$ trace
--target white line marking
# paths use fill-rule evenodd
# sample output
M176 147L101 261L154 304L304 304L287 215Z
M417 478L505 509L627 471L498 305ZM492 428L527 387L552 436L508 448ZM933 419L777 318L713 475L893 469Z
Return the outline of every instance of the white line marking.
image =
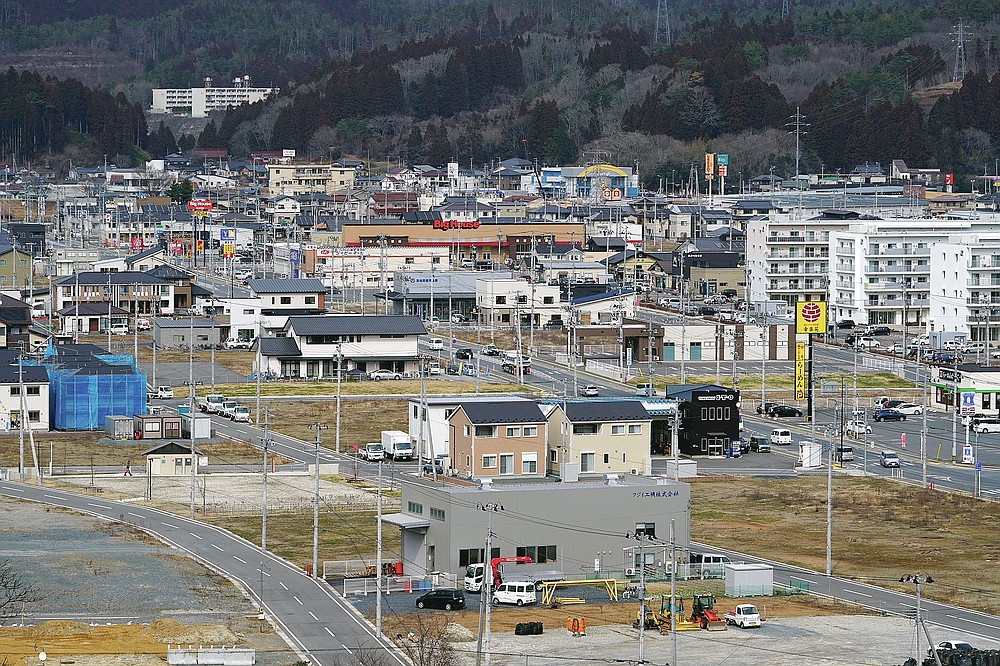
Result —
M310 611L309 610L309 614L315 621L319 621L319 619Z
M224 552L224 549L215 544L211 544L213 548L214 548L221 552Z
M61 497L48 494L43 494L44 497L56 500L62 500L63 498Z
M867 598L871 598L871 595L856 591L851 591L850 593L855 595L862 596Z
M346 645L342 644L342 648L350 654L353 655L353 653Z
M141 518L140 519L144 518L144 516L130 512L128 512L127 515L137 518Z
M288 591L288 589L283 582L279 581L279 585L285 590Z
M5 490L7 490L15 492L22 493L24 492L23 489L11 488L9 488Z
M299 598L297 596L293 595L293 599L300 605L304 605L303 604Z
M963 618L953 615L948 614L947 617L952 618L958 620L962 622L966 622L975 624L993 629L997 626L965 618Z
M247 563L247 562L239 557L234 555L234 559L235 559L243 563Z
M203 537L202 537L197 534L190 532L189 533L190 535L195 538L201 540L203 540Z
M327 627L324 627L325 631L332 637L335 637L334 633Z
M174 529L179 529L178 526L166 522L162 522L163 525Z
M264 570L260 569L257 571L265 576L271 577L270 576L271 574Z

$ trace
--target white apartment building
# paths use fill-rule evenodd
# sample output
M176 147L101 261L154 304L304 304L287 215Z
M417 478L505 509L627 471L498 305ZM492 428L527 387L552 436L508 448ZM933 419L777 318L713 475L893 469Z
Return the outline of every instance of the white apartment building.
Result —
M971 237L937 244L930 251L931 288L929 298L928 330L968 332L969 340L986 342L993 348L1000 340L1000 235Z
M268 164L268 190L271 196L284 195L292 196L317 192L329 194L354 188L356 170L352 167L347 167L330 164L310 163L312 164Z
M362 289L395 291L394 275L399 271L418 272L440 271L443 277L449 262L449 248L440 246L414 246L388 246L384 249L377 247L344 247L316 248L313 273L318 278L322 279L326 286L340 291ZM442 277L442 284L446 284L446 278Z
M518 279L476 280L476 302L480 312L480 325L501 326L515 326L514 322L520 320L523 325L528 325L534 315L534 326L541 326L554 319L563 319L564 305L560 303L560 291L557 285L537 283L533 285Z
M234 87L213 87L211 78L205 78L205 87L180 89L152 89L151 113L167 113L179 109L190 109L190 115L194 118L206 117L210 111L223 110L245 104L258 102L278 93L280 88L250 88L250 78L246 77L233 79Z

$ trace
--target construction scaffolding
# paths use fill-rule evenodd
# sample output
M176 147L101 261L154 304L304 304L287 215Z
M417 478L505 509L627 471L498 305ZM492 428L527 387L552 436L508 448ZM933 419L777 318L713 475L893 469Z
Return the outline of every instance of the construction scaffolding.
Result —
M95 345L68 345L50 348L40 363L48 372L50 384L49 393L53 428L57 430L103 430L106 416L144 414L146 410L146 377L138 369L132 356L124 354L109 354Z

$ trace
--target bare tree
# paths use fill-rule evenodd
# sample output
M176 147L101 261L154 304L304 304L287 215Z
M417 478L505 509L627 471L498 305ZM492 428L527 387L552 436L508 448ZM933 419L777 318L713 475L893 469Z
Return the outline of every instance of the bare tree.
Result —
M12 617L18 614L23 605L39 601L39 592L36 587L19 576L10 560L2 560L0 564L0 618Z

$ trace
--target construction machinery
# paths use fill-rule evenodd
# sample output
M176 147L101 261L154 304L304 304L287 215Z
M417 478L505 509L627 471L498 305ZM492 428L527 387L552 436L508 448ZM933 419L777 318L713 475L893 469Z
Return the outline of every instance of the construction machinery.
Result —
M669 595L661 595L658 612L650 603L645 604L645 617L644 622L646 630L655 630L664 635L669 634L671 627L671 611L669 607ZM683 599L678 598L673 610L677 615L675 625L677 631L699 630L701 628L699 624L689 621L684 615ZM637 618L632 627L639 628L641 620L642 610L638 610ZM648 600L654 601L655 597Z
M715 609L715 599L713 594L695 594L692 603L692 614L688 620L692 623L696 623L703 629L710 631L715 631L726 630L727 625L720 617L718 613Z

